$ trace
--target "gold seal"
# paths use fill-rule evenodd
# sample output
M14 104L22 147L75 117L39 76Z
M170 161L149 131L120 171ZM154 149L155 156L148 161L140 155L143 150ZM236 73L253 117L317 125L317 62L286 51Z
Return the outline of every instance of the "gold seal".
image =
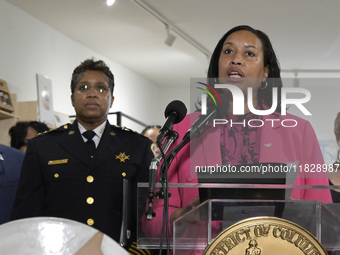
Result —
M255 217L240 221L221 232L206 248L203 253L205 255L261 255L275 254L276 255L284 255L288 254L293 255L328 255L326 251L316 238L308 231L296 224L287 220L274 217Z

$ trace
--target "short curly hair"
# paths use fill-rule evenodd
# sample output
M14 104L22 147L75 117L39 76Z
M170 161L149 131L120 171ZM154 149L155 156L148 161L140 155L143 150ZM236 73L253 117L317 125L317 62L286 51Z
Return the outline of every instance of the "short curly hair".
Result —
M75 68L72 75L71 84L71 92L73 95L76 87L76 86L84 73L88 70L92 70L99 71L106 75L108 79L109 83L109 87L111 92L111 95L113 95L114 85L114 76L107 65L106 65L104 61L100 60L96 61L92 58L93 59L87 59L83 61L80 65Z

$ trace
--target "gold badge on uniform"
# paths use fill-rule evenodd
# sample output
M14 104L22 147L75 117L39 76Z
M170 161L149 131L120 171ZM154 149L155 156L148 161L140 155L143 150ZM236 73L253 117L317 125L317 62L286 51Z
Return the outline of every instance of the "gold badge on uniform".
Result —
M116 159L120 160L120 162L124 162L125 164L125 160L129 160L130 159L130 155L125 155L125 152L122 153L121 151L119 155L116 155Z

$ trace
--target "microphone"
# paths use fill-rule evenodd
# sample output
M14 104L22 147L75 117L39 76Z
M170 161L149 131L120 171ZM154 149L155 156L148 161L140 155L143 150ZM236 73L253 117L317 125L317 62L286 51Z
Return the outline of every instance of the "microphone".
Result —
M183 102L182 102L178 100L173 100L175 101L170 102L166 108L164 113L166 120L159 132L159 134L157 137L157 144L162 144L163 140L164 141L165 137L169 135L170 131L172 131L173 125L182 121L186 115L187 111L187 109Z
M208 122L214 118L215 116L219 118L224 115L227 111L229 107L229 101L225 95L218 95L222 102L217 102L215 107L214 101L208 101L207 114L198 116L198 118L188 131L187 131L182 140L174 149L172 149L164 160L161 170L160 175L164 170L164 162L166 161L169 166L177 154L185 145L191 141L191 139L199 137L203 132L204 127L208 124Z
M190 140L194 138L198 138L202 133L204 128L208 123L210 121L215 117L220 117L228 111L229 107L229 101L227 97L223 94L220 94L219 96L221 100L221 104L218 99L213 101L217 101L216 106L212 100L209 101L208 104L207 114L203 115L201 114L195 122L183 137L183 141L186 143L190 141Z
M177 100L173 100L175 101L170 102L166 108L164 113L166 120L164 124L160 130L156 142L160 149L166 153L172 143L173 143L177 140L179 136L177 132L173 131L172 132L173 124L178 123L183 120L187 113L187 109L183 102ZM144 213L147 215L147 219L150 220L155 216L155 214L152 209L155 187L157 169L162 159L162 154L160 154L152 160L149 169L149 193L148 210ZM162 149L162 144L164 140L168 135L168 138L163 148Z

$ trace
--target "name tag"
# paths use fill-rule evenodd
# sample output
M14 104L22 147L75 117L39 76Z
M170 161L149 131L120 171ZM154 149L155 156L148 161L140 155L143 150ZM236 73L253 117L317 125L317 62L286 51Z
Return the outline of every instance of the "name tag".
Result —
M54 160L48 161L48 165L50 165L63 164L68 163L68 159L62 159L58 160Z

